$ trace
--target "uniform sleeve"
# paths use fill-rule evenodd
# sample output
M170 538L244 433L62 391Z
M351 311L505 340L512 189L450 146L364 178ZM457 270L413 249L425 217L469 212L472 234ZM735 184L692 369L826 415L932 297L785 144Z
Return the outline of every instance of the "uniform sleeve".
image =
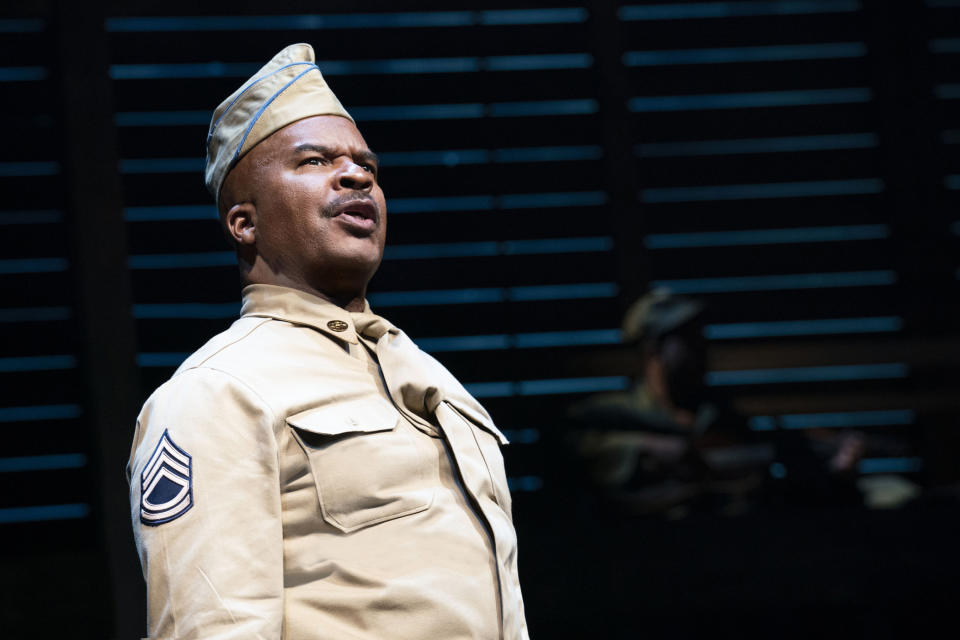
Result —
M226 373L203 368L187 370L166 383L148 401L140 415L128 470L134 533L147 586L149 635L151 639L279 640L282 632L283 563L280 491L274 414L253 390Z

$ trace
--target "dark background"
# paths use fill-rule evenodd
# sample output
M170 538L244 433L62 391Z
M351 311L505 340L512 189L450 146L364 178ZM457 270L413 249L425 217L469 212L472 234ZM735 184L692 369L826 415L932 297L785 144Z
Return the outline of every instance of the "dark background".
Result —
M852 0L511 4L487 3L235 3L223 9L182 2L75 3L29 2L4 7L1 28L4 143L0 149L3 353L0 357L0 633L5 638L135 638L143 634L143 588L130 532L124 468L138 406L192 350L229 324L239 307L238 278L202 178L205 131L213 108L283 46L311 42L325 76L383 161L382 180L391 216L388 253L371 287L371 305L432 352L479 396L514 443L507 450L529 623L534 637L690 638L735 633L741 637L924 637L939 623L951 624L960 589L957 578L960 320L960 2ZM887 446L868 450L858 469L864 481L894 476L916 496L895 510L799 502L754 509L737 517L631 518L583 509L574 495L551 481L565 474L555 449L565 406L590 392L623 388L635 364L617 341L621 315L633 298L660 285L708 302L712 387L727 394L756 429L857 429Z

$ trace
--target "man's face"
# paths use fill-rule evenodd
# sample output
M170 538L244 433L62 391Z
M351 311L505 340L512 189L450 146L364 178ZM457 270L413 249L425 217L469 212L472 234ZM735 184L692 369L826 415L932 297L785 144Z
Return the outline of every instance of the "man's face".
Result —
M237 201L249 200L254 206L255 244L257 257L266 262L277 283L310 288L335 297L364 292L366 285L381 261L386 236L386 209L384 196L377 180L377 160L352 122L340 116L315 116L295 122L274 133L254 147L237 165L228 177ZM351 291L359 285L363 291Z

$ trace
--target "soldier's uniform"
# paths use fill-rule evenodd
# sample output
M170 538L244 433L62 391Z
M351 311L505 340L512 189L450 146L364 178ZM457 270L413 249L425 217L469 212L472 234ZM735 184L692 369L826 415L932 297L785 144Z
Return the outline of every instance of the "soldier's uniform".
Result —
M366 640L401 639L526 639L527 633L517 571L516 540L500 446L507 443L486 412L440 364L419 350L403 333L368 310L355 314L306 292L255 283L244 289L242 317L196 352L149 398L139 417L128 469L135 536L147 584L149 637L156 639ZM316 114L350 117L323 80L308 44L288 46L215 110L208 137L207 186L217 199L224 179L240 157L279 128Z
M139 418L129 469L136 538L148 586L150 638L424 639L527 638L517 571L516 543L500 447L507 442L485 411L440 364L416 348L404 334L371 312L352 313L306 293L266 284L246 287L242 317L189 358L147 401Z

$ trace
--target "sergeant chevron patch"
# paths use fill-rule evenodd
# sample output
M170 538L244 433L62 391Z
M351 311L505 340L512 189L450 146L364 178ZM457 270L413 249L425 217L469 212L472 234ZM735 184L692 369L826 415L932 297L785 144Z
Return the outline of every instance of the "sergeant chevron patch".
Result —
M172 521L185 513L193 506L192 489L192 457L176 445L165 430L141 475L141 522L146 525L153 526Z

